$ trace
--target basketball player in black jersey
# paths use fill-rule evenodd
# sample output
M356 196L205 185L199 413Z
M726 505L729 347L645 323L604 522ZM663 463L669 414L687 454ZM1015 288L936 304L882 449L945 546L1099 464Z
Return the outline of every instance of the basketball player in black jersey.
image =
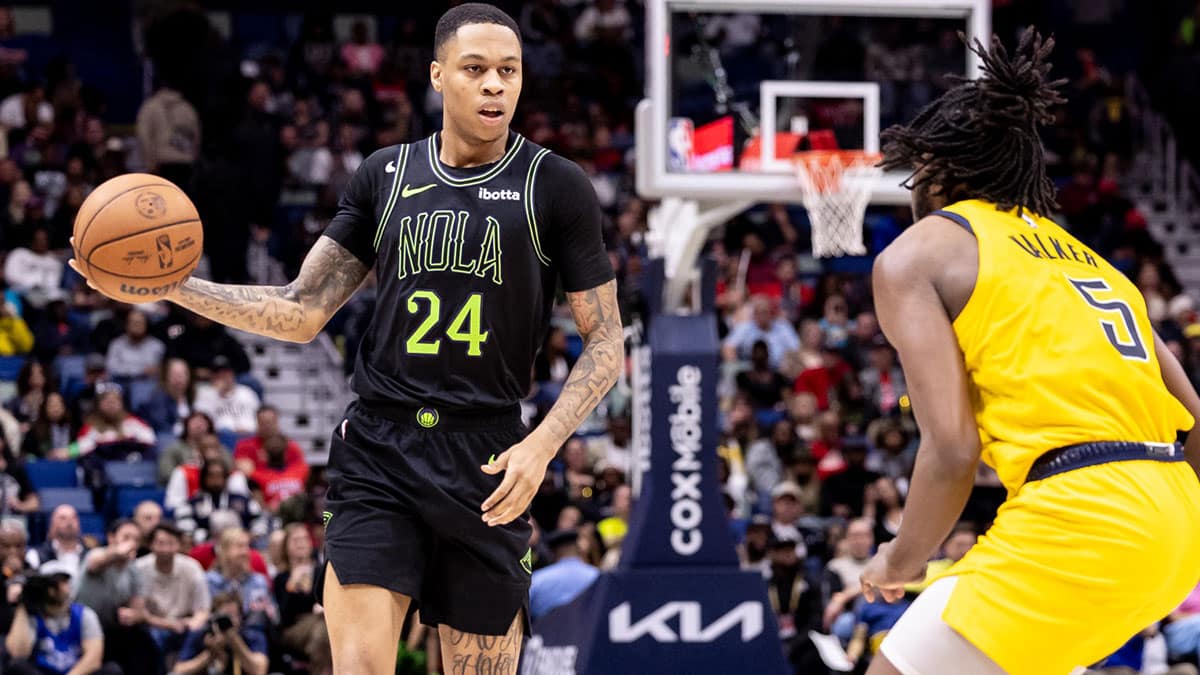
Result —
M623 342L612 269L601 238L601 211L590 183L580 168L508 130L522 86L522 51L518 26L507 14L489 5L471 3L450 9L437 24L431 82L444 98L443 131L419 142L381 149L362 162L342 198L339 211L306 258L297 279L284 287L230 286L190 278L170 300L232 327L284 340L310 341L375 267L379 291L377 308L356 361L353 386L358 396L333 434L330 456L324 601L336 672L340 675L391 675L405 612L419 605L423 622L439 625L445 673L514 673L526 623L530 569L528 507L552 457L615 382L623 365ZM529 390L532 360L545 335L558 282L562 285L585 346L555 406L537 428L524 435L517 404Z

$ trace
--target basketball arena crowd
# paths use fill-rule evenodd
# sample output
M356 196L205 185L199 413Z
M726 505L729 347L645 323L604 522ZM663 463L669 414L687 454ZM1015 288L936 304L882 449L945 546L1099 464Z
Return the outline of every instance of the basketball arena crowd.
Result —
M433 22L444 6L413 7L411 16L358 18L338 33L332 16L239 16L222 32L186 2L133 14L132 41L146 72L144 101L123 119L103 86L81 80L51 35L28 36L9 8L0 8L0 285L0 672L64 673L102 641L96 672L115 673L330 673L328 634L310 588L321 551L324 473L312 449L297 444L251 370L255 354L221 326L164 302L128 306L100 297L65 265L74 215L93 186L123 172L144 171L167 177L188 191L203 217L208 255L197 274L223 282L286 284L335 211L338 197L363 157L379 147L426 137L441 125L440 101L427 84ZM918 438L898 361L872 314L869 266L823 262L810 256L804 211L765 203L725 226L704 251L718 263L719 332L722 338L720 482L742 565L766 578L783 648L799 673L827 673L808 632L834 635L860 669L921 586L894 605L862 599L857 578L875 548L897 533ZM1044 138L1059 191L1059 219L1138 283L1157 329L1200 387L1200 319L1128 194L1140 112L1124 91L1137 68L1104 34L1127 7L1123 0L1038 3L996 0L995 27L1008 40L1022 23L1051 21L1064 42L1057 61L1070 100ZM523 32L526 74L517 131L583 166L607 215L606 237L628 326L637 310L649 203L634 194L632 110L642 91L642 4L617 0L535 0L507 3ZM630 389L625 379L554 461L534 502L532 619L568 601L618 561L632 505ZM866 30L849 18L815 25L811 46L792 46L752 14L713 19L705 37L727 58L730 80L779 69L779 55L796 48L836 77L884 84L884 120L905 119L947 87L943 75L964 52L954 32L931 27L915 36ZM1200 587L1168 618L1135 638L1105 666L1113 672L1192 672L1200 650ZM538 359L524 412L533 425L552 403L581 347L562 306ZM981 468L969 506L932 569L961 558L992 518L1005 493L994 475ZM349 371L374 300L369 282L327 328ZM412 625L399 649L398 673L439 672L435 632ZM1198 8L1181 7L1157 41L1173 60L1195 59ZM912 220L907 208L872 209L867 218L867 243L875 253ZM1148 646L1165 639L1155 671ZM47 626L74 626L46 643Z

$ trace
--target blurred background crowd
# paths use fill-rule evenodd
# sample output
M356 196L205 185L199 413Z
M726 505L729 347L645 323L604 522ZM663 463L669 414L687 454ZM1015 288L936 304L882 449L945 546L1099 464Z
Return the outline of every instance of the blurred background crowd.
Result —
M223 327L164 303L124 306L92 293L65 265L74 215L92 187L127 170L158 173L185 188L204 218L207 254L198 275L225 282L286 283L335 211L338 196L364 157L381 146L420 139L441 127L440 99L428 84L432 28L445 3L406 7L402 16L289 14L234 10L223 24L188 3L134 3L122 13L55 19L53 33L23 28L14 9L0 7L0 402L0 573L0 633L10 672L66 672L80 661L108 673L329 672L325 624L309 590L320 555L324 479L321 453L296 441L251 369L256 353ZM719 331L722 338L720 481L742 564L767 578L783 644L799 673L823 672L807 632L831 634L861 668L921 585L898 605L865 602L858 594L858 574L875 548L897 533L918 438L896 354L874 321L867 258L823 261L812 258L804 210L764 203L724 226L704 249L718 264ZM1069 78L1068 99L1044 139L1059 192L1059 219L1138 283L1158 331L1200 385L1200 327L1192 298L1176 279L1130 193L1140 111L1125 91L1140 69L1195 60L1197 16L1189 4L1146 20L1123 0L995 1L995 29L1008 41L1028 22L1058 34L1057 74ZM583 166L607 215L606 234L627 326L637 311L649 205L633 192L633 109L642 92L644 7L619 0L534 0L504 3L524 32L526 73L515 129ZM632 505L629 386L623 381L555 459L534 502L532 618L568 601L618 560ZM807 19L803 29L817 41L797 47L749 17L727 17L707 32L734 72L799 49L829 77L885 83L885 117L904 119L947 87L943 71L963 61L954 33L930 29L915 37L868 29L851 19ZM1109 663L1149 672L1164 634L1171 662L1196 661L1200 640L1199 592L1161 628L1150 627ZM553 402L582 345L561 307L536 365L525 416L534 424ZM981 468L969 505L936 566L959 559L987 527L1005 493L994 475ZM327 328L349 370L375 299L369 282ZM90 18L116 30L121 45L101 67L84 59L63 26ZM413 625L400 648L402 672L438 672L436 636ZM867 246L875 254L912 220L908 208L872 208L867 217ZM1183 115L1199 98L1143 76L1154 98L1171 115ZM1127 18L1144 29L1128 41L1110 39Z

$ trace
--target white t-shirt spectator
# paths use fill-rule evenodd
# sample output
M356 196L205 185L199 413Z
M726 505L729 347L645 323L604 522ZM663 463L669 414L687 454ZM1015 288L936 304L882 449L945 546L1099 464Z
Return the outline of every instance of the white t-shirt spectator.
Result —
M37 109L37 120L26 120L24 99L22 93L15 93L4 99L0 104L0 124L9 129L18 129L33 123L51 123L54 119L53 105L46 101L39 102Z
M257 425L256 412L261 405L258 395L250 388L241 384L235 384L228 395L222 395L211 385L205 384L197 387L193 406L194 410L208 414L213 419L216 429L238 433L252 433L256 431Z
M153 447L156 443L156 435L153 429L145 422L133 415L127 415L115 429L100 429L89 424L85 423L80 430L77 442L80 455L86 455L96 450L98 446L125 441L134 441L141 444Z
M187 555L177 554L174 558L173 569L168 575L157 571L155 554L148 554L138 559L134 564L140 573L147 611L154 617L170 619L183 619L209 609L211 601L204 571L198 562Z
M9 286L20 292L37 289L53 296L61 293L60 286L63 274L63 262L52 253L48 252L40 255L27 248L20 247L11 251L6 258L4 271L5 279Z
M594 5L587 7L576 21L574 29L577 40L584 44L596 39L598 32L608 32L627 40L631 35L631 17L623 4L615 3L609 10L603 11Z
M153 336L145 336L139 342L135 343L126 335L121 335L110 343L106 359L106 367L109 374L115 377L142 377L148 374L148 369L160 366L164 358L165 348L162 342Z

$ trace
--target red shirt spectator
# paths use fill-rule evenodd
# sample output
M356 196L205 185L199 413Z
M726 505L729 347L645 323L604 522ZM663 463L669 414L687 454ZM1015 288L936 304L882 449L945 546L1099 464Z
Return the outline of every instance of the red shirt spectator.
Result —
M212 568L216 560L215 545L210 541L193 547L189 553L189 556L199 562L206 571ZM252 570L265 576L269 576L268 570L263 557L257 550L250 549L250 564Z
M808 392L816 396L818 409L823 411L829 409L831 392L835 391L842 379L852 372L850 367L845 361L841 359L837 351L826 346L822 353L823 363L820 367L806 369L797 376L793 388L796 393Z
M235 448L235 464L262 488L266 509L274 511L280 503L293 495L303 493L310 472L302 451L296 442L287 439L281 434L276 433L265 438L258 435L240 440Z

